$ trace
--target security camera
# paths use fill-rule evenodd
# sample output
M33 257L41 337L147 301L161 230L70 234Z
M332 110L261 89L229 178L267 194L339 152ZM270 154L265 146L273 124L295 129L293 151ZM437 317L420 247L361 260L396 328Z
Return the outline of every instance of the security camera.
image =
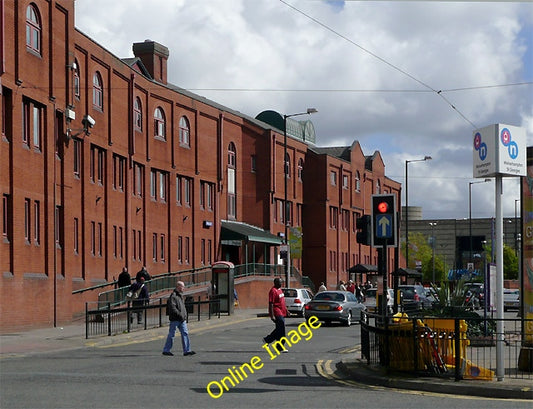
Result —
M82 124L83 124L85 128L93 128L95 124L95 120L89 115L88 114L84 116L82 120Z

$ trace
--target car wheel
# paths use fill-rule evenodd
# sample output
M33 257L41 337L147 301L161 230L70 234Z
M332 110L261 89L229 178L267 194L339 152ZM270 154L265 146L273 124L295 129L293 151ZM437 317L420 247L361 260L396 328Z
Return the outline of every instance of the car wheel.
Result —
M350 310L348 313L347 321L346 319L345 324L346 326L350 326L351 324L352 318L352 314Z

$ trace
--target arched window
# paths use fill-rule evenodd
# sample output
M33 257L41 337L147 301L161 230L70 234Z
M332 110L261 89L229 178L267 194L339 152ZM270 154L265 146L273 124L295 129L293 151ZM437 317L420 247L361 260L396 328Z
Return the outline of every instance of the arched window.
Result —
M285 155L284 168L285 176L288 178L290 178L291 172L290 157L289 153L286 153Z
M99 72L97 70L93 76L93 107L98 110L103 111L103 83L102 78Z
M227 186L228 190L228 218L232 219L236 219L236 150L235 146L233 142L231 142L228 147L228 182Z
M79 101L80 97L80 73L79 64L77 60L74 61L73 74L73 81L74 95Z
M355 185L355 190L356 192L360 192L360 175L359 171L356 172Z
M180 119L179 124L179 141L180 145L181 145L189 147L190 145L190 130L189 123L188 119L184 116L183 115Z
M159 107L155 109L154 116L154 136L161 139L166 139L165 120L165 118L163 110Z
M298 181L301 182L303 181L303 169L304 163L302 158L300 158L298 162Z
M141 101L139 97L136 97L134 101L133 114L133 121L134 121L133 125L135 130L141 132L142 132L142 106Z
M30 4L27 8L26 15L26 44L28 49L33 51L41 55L41 21L39 15L38 10L34 4Z

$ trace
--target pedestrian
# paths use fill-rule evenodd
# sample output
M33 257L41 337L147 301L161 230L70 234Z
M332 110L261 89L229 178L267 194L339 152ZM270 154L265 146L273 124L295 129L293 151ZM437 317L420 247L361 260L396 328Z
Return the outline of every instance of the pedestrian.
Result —
M282 280L279 278L275 278L273 287L269 290L269 315L271 319L275 324L274 330L268 335L263 338L263 340L267 345L275 341L280 341L285 335L285 318L287 315L287 311L285 301L284 294L281 288L282 286ZM281 345L284 348L280 351L285 353L289 352L285 346Z
M359 302L361 303L362 302L364 297L364 293L359 283L357 283L357 285L355 287L355 294L358 301Z
M342 279L339 283L337 290L338 289L340 291L346 291L346 287L344 282Z
M324 282L321 282L318 290L318 293L323 291L327 291L327 287L326 287Z
M143 266L136 275L136 279L138 282L140 278L143 277L145 281L146 282L151 280L151 277L147 270L145 266Z
M149 303L149 294L147 286L143 277L138 278L130 287L128 294L132 295L126 298L131 299L134 314L137 315L137 323L141 325L142 321L144 312L143 306ZM133 314L130 318L130 322L133 322Z
M119 274L118 279L118 283L117 283L119 288L131 286L131 277L128 271L127 267L123 267L122 272Z
M353 280L349 280L349 281L346 287L346 291L350 292L354 294L355 294L355 291L356 287Z
M167 311L170 322L168 335L164 346L162 354L167 356L171 356L175 355L171 351L176 330L177 328L180 332L183 350L183 355L188 356L196 354L190 347L190 342L187 325L187 312L183 296L183 292L185 288L185 284L181 281L178 281L175 289L167 300Z

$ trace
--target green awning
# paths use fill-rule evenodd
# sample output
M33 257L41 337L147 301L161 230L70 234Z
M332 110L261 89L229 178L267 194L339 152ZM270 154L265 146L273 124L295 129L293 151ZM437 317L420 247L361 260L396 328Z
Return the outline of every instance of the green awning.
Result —
M283 243L282 239L258 227L241 222L225 221L221 221L221 243L226 244L235 245L237 241L241 241L256 242L275 245L280 245Z

